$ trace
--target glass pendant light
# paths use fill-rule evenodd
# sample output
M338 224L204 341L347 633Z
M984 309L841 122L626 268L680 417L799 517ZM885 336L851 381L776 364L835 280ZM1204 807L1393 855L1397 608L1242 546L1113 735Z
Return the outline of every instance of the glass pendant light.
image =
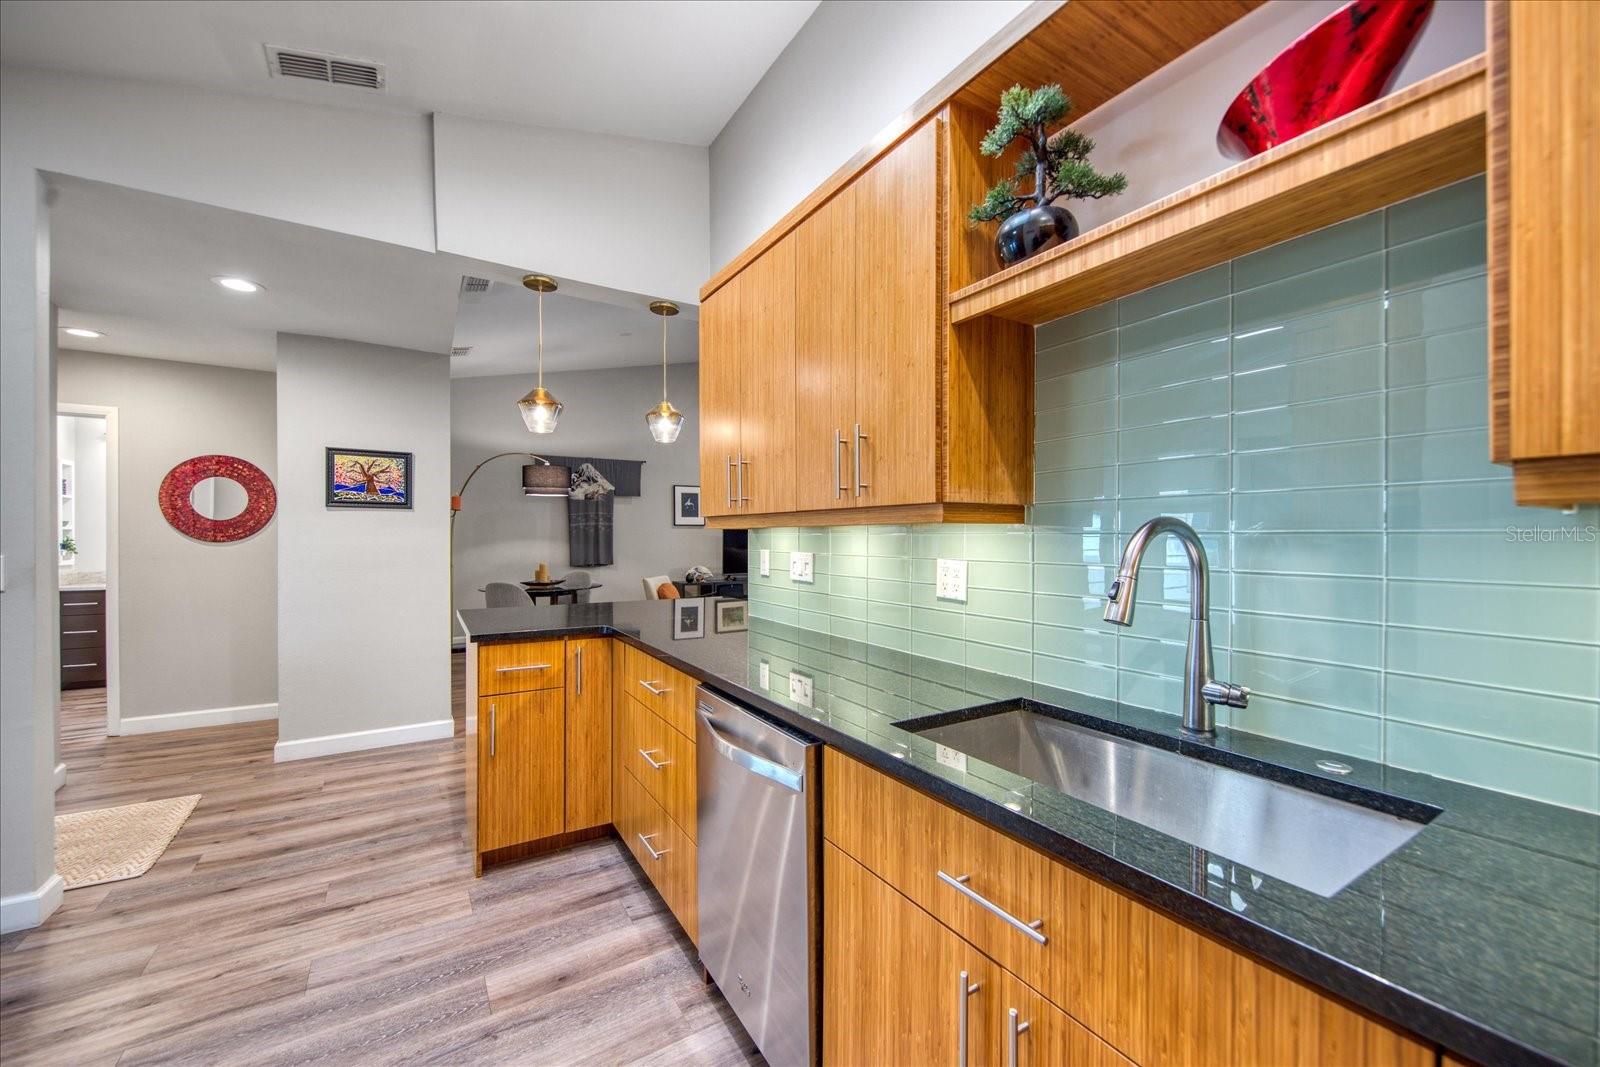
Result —
M543 315L542 308L543 294L557 289L556 281L546 276L531 274L521 279L524 286L539 293L538 330L538 385L518 402L518 406L527 429L532 433L547 434L555 431L563 406L542 384Z
M651 312L661 316L662 326L662 388L663 394L661 402L647 413L645 417L651 436L657 443L668 444L675 442L685 420L684 415L672 406L667 397L667 319L680 313L678 305L669 301L654 301L648 306Z

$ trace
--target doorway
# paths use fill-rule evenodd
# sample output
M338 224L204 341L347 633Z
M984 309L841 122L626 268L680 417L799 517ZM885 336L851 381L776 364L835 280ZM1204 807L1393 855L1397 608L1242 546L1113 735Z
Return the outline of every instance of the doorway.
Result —
M105 692L105 733L114 736L120 733L120 668L118 592L118 409L108 406L61 403L57 409L57 505L61 686L64 694L103 687ZM62 782L64 766L57 760L57 788Z

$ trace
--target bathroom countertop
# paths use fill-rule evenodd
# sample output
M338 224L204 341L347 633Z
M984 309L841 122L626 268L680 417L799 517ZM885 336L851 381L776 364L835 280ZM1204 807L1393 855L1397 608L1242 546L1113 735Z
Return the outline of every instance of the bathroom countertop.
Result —
M1066 710L1113 733L1141 735L1169 748L1192 751L1196 743L1180 738L1177 717L753 618L747 631L717 633L713 598L700 601L633 602L462 610L459 618L472 641L489 642L594 634L618 636L743 703L939 798L1470 1061L1600 1064L1600 817L1343 756L1354 772L1337 780L1314 768L1327 752L1224 728L1203 755L1214 762L1262 762L1323 779L1329 792L1354 786L1441 809L1412 839L1330 898L1324 897L1211 854L1201 864L1188 844L971 757L964 772L937 763L932 742L893 724L906 719L1021 697ZM791 669L813 678L812 708L786 699ZM781 692L759 684L762 663ZM693 623L678 614L699 604Z

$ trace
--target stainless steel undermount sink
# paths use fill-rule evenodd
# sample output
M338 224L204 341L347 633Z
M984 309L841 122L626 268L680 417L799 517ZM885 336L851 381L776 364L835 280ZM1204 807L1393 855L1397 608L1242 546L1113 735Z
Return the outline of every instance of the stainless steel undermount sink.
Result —
M896 724L967 756L1004 769L1152 829L1325 897L1329 898L1409 840L1440 811L1427 805L1353 787L1330 787L1379 807L1336 797L1143 742L1109 734L1049 713L1043 706L1017 701L962 713L932 716ZM1283 775L1314 784L1312 776L1284 769Z

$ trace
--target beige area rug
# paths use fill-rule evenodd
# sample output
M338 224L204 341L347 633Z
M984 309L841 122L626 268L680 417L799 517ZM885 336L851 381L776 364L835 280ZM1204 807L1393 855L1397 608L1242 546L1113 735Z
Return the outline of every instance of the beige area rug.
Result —
M56 816L56 869L68 890L141 876L160 858L201 798L199 794L148 802L66 814Z

